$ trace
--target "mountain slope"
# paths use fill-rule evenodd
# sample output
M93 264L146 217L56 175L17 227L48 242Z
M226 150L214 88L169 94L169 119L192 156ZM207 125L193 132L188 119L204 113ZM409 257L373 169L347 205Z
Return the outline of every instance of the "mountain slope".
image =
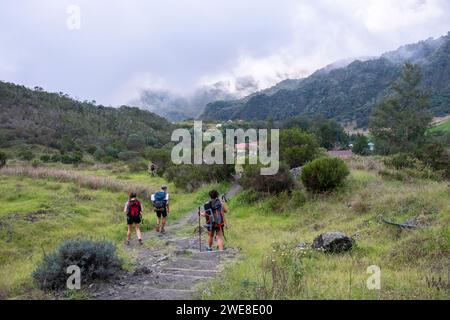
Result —
M78 148L82 150L92 146L101 147L113 146L117 149L126 149L126 144L129 137L134 134L139 136L149 144L156 145L161 145L169 142L171 132L175 127L166 120L152 113L135 108L127 107L115 108L99 106L86 102L77 101L61 93L48 93L39 88L32 90L25 87L3 82L0 82L0 143L13 145L19 142L40 145L58 149L69 149Z
M277 120L283 120L296 115L306 115L313 116L319 114L329 118L334 118L341 122L350 122L357 121L359 127L367 126L370 114L375 104L387 94L390 84L398 78L403 63L407 61L421 65L423 70L425 87L431 87L433 92L431 112L436 116L450 114L450 34L435 40L429 39L415 44L404 46L395 51L387 53L380 57L362 61L358 60L341 68L328 67L318 71L305 79L285 81L268 90L257 93L243 99L231 101L218 101L208 105L200 118L205 119L226 120L230 119L257 120L264 120L270 118Z

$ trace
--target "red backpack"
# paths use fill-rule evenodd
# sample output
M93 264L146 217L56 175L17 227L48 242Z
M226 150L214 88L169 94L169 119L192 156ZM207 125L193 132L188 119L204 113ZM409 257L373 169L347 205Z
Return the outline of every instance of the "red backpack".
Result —
M141 204L137 199L133 199L135 200L130 200L128 203L128 215L131 217L135 217L140 216L141 212L142 209Z

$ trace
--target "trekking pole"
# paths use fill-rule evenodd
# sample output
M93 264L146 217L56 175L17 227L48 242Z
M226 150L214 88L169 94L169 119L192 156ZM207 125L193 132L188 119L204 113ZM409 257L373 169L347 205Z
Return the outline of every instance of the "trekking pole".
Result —
M201 209L199 206L198 211L198 222L199 238L199 249L200 253L202 251L201 244L201 222L200 213Z

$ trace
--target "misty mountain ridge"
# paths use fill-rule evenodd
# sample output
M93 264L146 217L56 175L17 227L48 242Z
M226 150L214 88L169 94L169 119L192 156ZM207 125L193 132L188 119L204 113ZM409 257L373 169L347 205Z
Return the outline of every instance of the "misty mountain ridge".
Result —
M252 77L239 77L232 83L229 81L222 81L209 85L205 85L188 94L181 94L173 92L169 90L161 89L150 89L142 90L138 99L133 100L130 104L135 105L143 109L153 112L174 122L184 120L190 118L197 118L203 111L206 105L217 100L230 100L239 99L249 95L258 90L258 82Z
M310 76L302 79L289 79L281 82L271 88L252 94L242 99L223 101L218 101L208 104L200 118L211 120L227 120L231 119L254 120L265 120L271 118L275 120L283 120L293 116L301 115L314 116L319 114L328 118L334 118L343 123L357 122L359 127L367 127L370 114L377 102L388 94L390 85L399 77L402 64L409 62L418 64L422 67L424 87L430 87L433 91L431 112L437 116L450 114L450 32L445 36L435 39L431 38L414 44L405 45L394 51L388 52L378 57L366 57L339 61L317 71Z

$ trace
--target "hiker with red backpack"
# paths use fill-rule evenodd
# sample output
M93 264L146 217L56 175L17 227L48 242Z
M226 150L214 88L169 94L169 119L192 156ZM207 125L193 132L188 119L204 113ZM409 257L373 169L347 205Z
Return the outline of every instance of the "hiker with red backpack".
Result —
M225 206L225 202L219 199L219 193L215 190L209 191L210 201L204 205L204 211L201 211L198 213L206 218L206 226L208 230L209 239L208 240L208 246L207 251L212 251L212 247L214 239L214 236L216 236L218 248L219 252L224 250L224 229L227 225L225 214L228 210Z
M165 228L167 217L170 213L169 202L169 194L167 191L167 185L161 186L161 191L151 195L151 199L155 212L157 216L157 221L156 232L161 232L163 235L165 232Z
M127 239L126 244L129 245L130 243L133 223L135 227L138 240L141 245L143 244L142 237L140 229L140 225L142 221L143 206L137 198L137 194L133 192L129 196L129 201L125 205L124 209L124 213L126 213L127 217L128 230L127 235Z

